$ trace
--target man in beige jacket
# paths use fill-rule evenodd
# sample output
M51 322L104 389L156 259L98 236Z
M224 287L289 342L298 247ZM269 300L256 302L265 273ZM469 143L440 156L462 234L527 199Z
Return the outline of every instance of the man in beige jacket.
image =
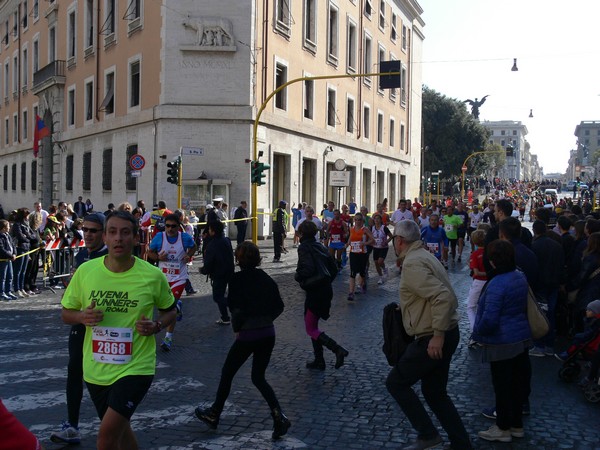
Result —
M394 243L396 251L402 262L402 271L400 283L400 307L404 326L408 334L416 339L409 345L399 361L389 374L386 383L387 389L397 402L418 434L417 440L403 448L409 450L422 450L434 447L443 441L412 386L420 379L422 393L429 406L448 435L452 449L472 449L471 442L460 417L446 390L451 359L459 343L458 314L458 302L443 265L429 252L422 247L419 226L414 221L402 221L396 225L394 232Z

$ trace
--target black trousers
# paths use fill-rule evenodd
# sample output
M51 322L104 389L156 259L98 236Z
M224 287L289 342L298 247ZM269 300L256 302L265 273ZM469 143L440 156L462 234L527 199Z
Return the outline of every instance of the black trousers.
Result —
M416 340L409 345L398 363L389 373L386 383L387 389L398 403L413 427L417 431L419 439L430 439L439 434L432 421L412 386L420 380L422 393L427 403L448 435L453 448L462 449L471 449L470 440L460 416L446 391L449 372L450 362L459 342L459 328L446 331L442 353L444 358L437 360L431 359L426 352L431 335Z
M243 242L245 241L247 228L247 222L239 222L241 223L237 223L236 228L237 226L237 244L239 245Z
M86 328L84 324L78 324L71 327L68 343L69 356L66 393L69 424L74 427L78 427L80 408L83 395L83 347Z
M527 401L529 390L529 378L530 366L528 349L517 356L507 360L495 361L490 363L492 379L496 400L496 423L499 428L503 430L507 430L511 428L523 428L522 414L523 404Z
M274 252L274 258L276 259L280 259L282 250L281 251L283 244L283 234L284 233L275 231L273 232Z
M271 409L280 407L278 401L273 390L266 380L265 375L275 343L275 336L252 341L244 341L236 340L230 349L222 369L221 377L215 401L212 407L217 411L221 412L230 393L232 381L237 372L250 356L253 355L252 369L251 374L252 383L256 386L268 404Z

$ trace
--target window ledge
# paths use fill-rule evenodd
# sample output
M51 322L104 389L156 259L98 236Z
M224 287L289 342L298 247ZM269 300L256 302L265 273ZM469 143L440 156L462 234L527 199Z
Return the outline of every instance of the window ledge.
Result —
M142 28L142 24L141 17L137 17L129 22L128 25L128 37L135 33L136 32L141 30Z
M84 59L86 59L94 55L95 51L93 45L84 49Z
M116 44L116 39L115 34L114 32L110 34L105 36L104 37L104 48L105 50L111 47Z

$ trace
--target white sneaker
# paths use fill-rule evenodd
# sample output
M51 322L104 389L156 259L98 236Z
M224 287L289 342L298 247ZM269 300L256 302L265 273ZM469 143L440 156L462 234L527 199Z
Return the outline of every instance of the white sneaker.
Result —
M494 424L488 430L480 431L478 434L479 437L485 440L491 441L506 442L511 442L512 438L511 429L505 430L501 430L498 426Z
M380 278L377 283L378 285L382 285L384 282L383 277L380 277Z

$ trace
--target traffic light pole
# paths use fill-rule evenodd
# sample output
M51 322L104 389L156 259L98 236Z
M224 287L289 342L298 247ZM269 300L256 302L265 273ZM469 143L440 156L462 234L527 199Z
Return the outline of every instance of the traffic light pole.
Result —
M178 209L182 209L182 182L183 174L182 153L182 147L180 147L179 160L179 172L178 181L177 188L178 186L177 193L177 201Z
M485 154L504 153L507 151L505 150L496 150L492 151L483 151L475 152L471 154L465 159L461 168L462 169L467 167L466 164L468 160L472 157L476 155ZM466 170L462 170L461 189L461 201L465 200L464 199L464 192L465 178Z
M258 161L258 146L257 134L260 118L269 101L278 93L290 85L301 81L314 80L340 79L347 78L361 78L373 76L401 76L401 71L391 71L393 72L357 74L333 75L304 77L293 79L283 84L269 94L269 95L261 105L254 120L253 131L253 154L252 161ZM252 242L256 244L258 240L257 217L258 212L257 203L257 191L258 185L252 182L251 199Z

